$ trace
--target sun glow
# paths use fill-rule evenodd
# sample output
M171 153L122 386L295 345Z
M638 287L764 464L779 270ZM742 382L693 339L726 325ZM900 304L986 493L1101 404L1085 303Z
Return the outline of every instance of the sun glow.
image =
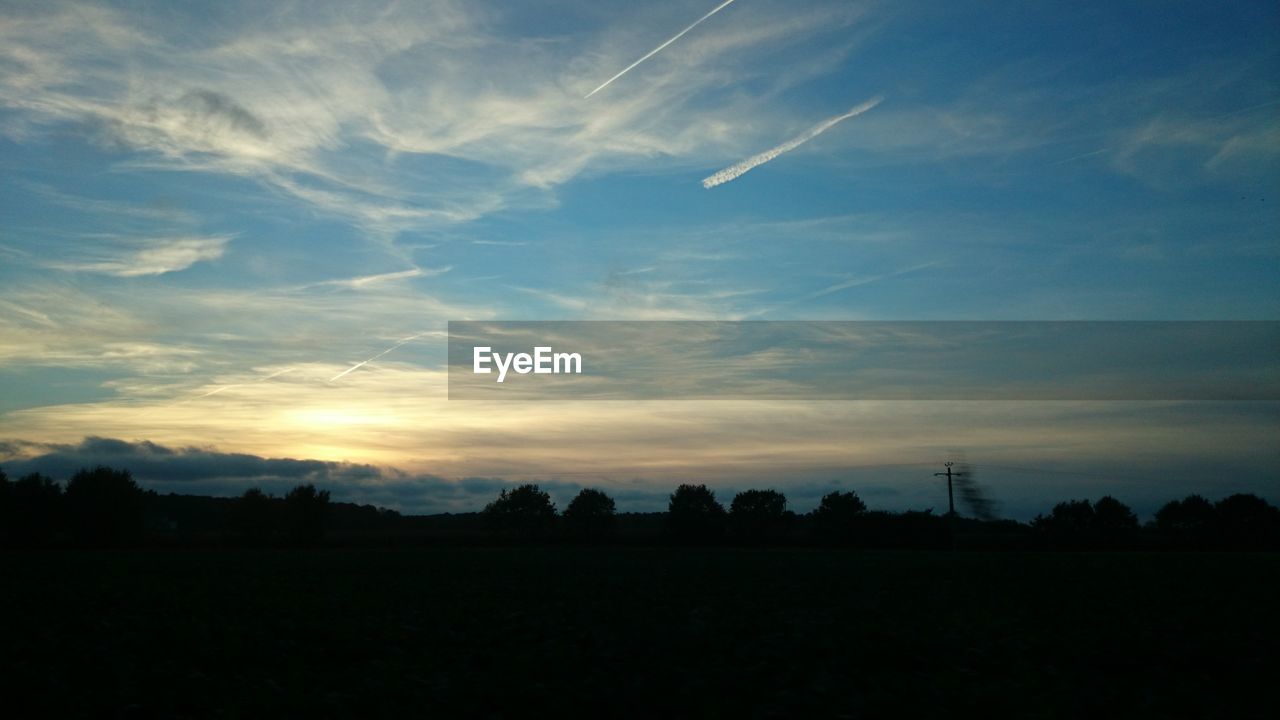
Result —
M320 430L331 430L354 426L378 426L393 427L401 424L400 419L393 415L346 407L330 407L328 408L311 408L289 412L285 414L284 420L297 428Z

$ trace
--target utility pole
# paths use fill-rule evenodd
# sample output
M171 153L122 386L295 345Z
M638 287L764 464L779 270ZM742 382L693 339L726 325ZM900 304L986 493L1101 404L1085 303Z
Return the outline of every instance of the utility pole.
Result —
M949 516L954 517L955 513L952 478L953 478L952 470L953 462L945 462L946 473L934 473L934 477L943 476L947 477L947 483L949 507Z

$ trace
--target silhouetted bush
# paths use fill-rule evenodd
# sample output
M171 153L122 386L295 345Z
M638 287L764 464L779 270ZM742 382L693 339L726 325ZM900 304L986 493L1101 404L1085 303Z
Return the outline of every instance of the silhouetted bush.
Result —
M826 542L836 542L843 543L852 542L856 536L857 524L865 515L867 507L854 491L843 492L835 491L823 496L818 507L810 514L814 530L820 539Z
M728 518L731 530L737 539L752 542L763 542L779 538L782 534L786 518L786 497L781 493L773 489L759 490L752 489L738 493L731 502Z
M915 549L941 549L950 547L952 543L952 528L959 519L950 515L941 516L933 514L932 509L921 511L906 511L893 517L895 521L889 547L903 547Z
M950 517L933 515L932 510L896 512L871 511L861 514L851 526L845 530L844 541L861 548L878 549L945 549L951 546Z
M726 513L723 507L715 498L715 493L703 485L681 484L670 497L667 520L669 529L676 538L685 541L705 541L722 537Z
M330 527L335 532L343 531L350 532L370 532L400 527L401 515L396 511L367 504L359 505L348 503L331 503L329 513Z
M318 491L311 483L295 487L286 494L284 501L290 536L295 541L308 544L318 542L324 537L330 497L329 491Z
M491 528L504 535L513 535L525 538L546 537L554 527L556 518L556 509L548 493L542 491L537 484L526 484L510 490L502 490L498 498L486 506L483 513Z
M575 539L595 542L612 537L616 530L616 510L614 500L601 491L584 487L563 512L566 528Z
M69 480L65 493L66 516L73 536L80 542L100 546L110 546L134 542L140 539L143 528L143 492L133 480L129 471L99 466L92 469L81 469Z

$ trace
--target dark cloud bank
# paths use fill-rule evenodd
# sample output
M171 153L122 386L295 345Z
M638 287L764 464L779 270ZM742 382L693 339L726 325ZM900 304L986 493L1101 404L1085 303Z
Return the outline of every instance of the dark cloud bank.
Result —
M330 490L336 501L372 504L414 514L479 511L505 488L515 487L519 482L487 477L469 477L453 480L430 474L413 474L367 464L288 458L268 458L242 453L227 453L204 447L169 447L144 440L134 441L91 436L75 444L41 443L18 440L0 441L0 467L13 479L35 471L63 482L79 469L101 465L128 469L141 486L163 493L234 496L253 486L280 496L302 482ZM550 478L536 480L562 510L584 485L602 488L617 500L620 510L641 512L665 510L669 494L682 480L661 481L638 479L605 485ZM794 509L803 511L816 504L821 495L846 484L838 478L806 483L788 483L784 489ZM866 498L896 495L894 488L867 484L856 488ZM717 487L717 495L726 505L743 488Z
M189 447L171 448L148 441L127 441L113 438L87 437L78 444L39 443L24 441L0 441L0 466L12 479L35 472L63 481L80 469L100 465L128 469L141 486L164 493L234 496L253 486L278 495L301 483L311 483L331 491L335 500L388 507L411 513L470 512L480 509L503 489L515 484L498 479L473 477L451 480L428 474L410 474L366 464L290 458L266 458L250 454L221 452L210 448ZM539 483L564 504L582 487L578 484L553 481Z

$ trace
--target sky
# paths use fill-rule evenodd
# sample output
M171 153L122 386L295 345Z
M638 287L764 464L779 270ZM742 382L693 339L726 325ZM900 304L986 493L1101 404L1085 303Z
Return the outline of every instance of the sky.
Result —
M965 456L1008 516L1026 519L1064 499L1113 495L1147 514L1172 497L1255 492L1280 501L1280 405L1272 402L930 402L778 400L511 403L446 399L448 320L1280 320L1280 8L1269 2L858 2L834 0L440 2L0 2L0 469L65 475L96 461L130 468L143 484L161 491L229 494L315 481L342 499L419 512L476 510L511 482L541 482L562 507L580 486L605 488L624 510L659 510L677 483L707 482L727 501L736 489L776 486L803 512L831 489L855 489L879 509L946 508L933 473L945 459Z

